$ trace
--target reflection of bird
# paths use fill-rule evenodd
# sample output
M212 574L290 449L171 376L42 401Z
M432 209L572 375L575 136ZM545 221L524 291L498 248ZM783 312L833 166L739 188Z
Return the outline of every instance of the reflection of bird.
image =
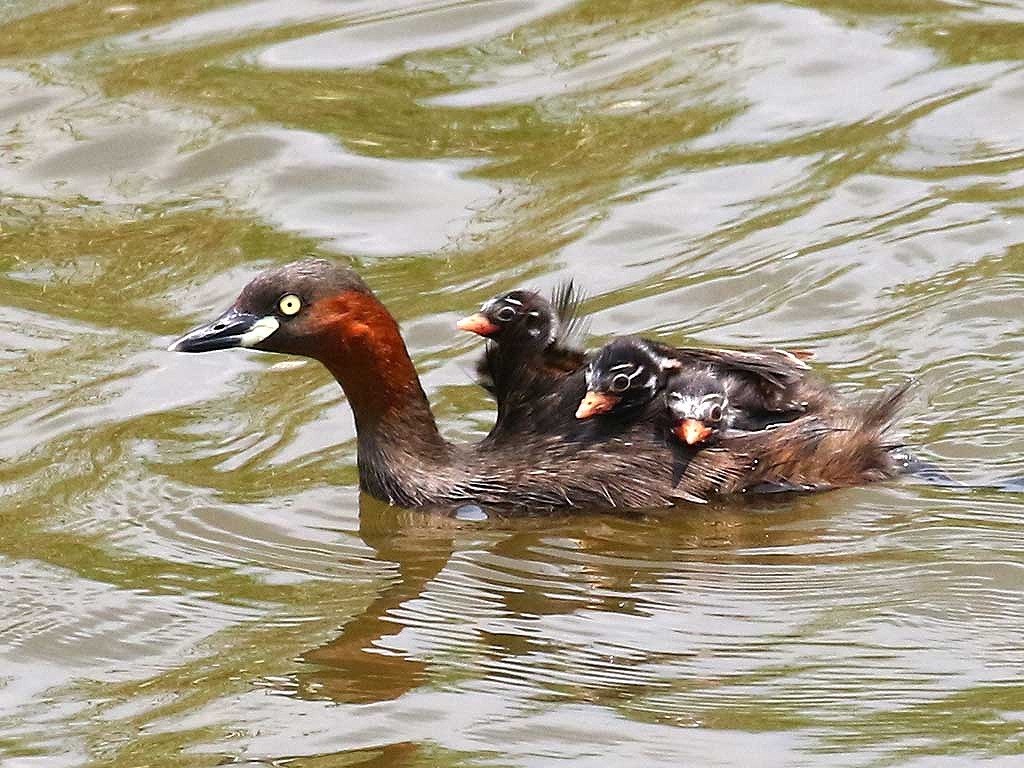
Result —
M201 352L236 347L303 355L320 360L340 383L353 410L357 431L360 486L379 498L401 506L474 503L523 507L533 509L584 505L636 507L667 506L682 500L701 501L718 492L742 492L760 485L760 473L750 471L760 462L756 452L772 449L776 430L757 432L757 437L739 449L701 450L665 438L665 405L656 399L632 413L616 418L603 418L581 430L570 403L578 403L585 391L585 369L570 372L533 415L475 445L455 445L442 439L394 318L351 269L313 258L257 274L228 311L213 322L194 330L171 344L172 351ZM780 395L771 407L779 409L795 401L788 394L800 391L802 362L787 353L686 350L696 360L710 360L740 371L758 386ZM523 391L534 392L540 373L524 372ZM813 439L795 432L789 440ZM686 470L677 471L682 459Z
M387 639L400 633L404 627L392 615L404 605L421 597L429 584L443 569L451 557L453 543L450 530L408 526L406 521L409 513L390 507L364 495L360 501L359 536L373 551L374 561L392 563L397 566L397 578L390 579L373 600L344 626L338 637L303 654L301 658L312 666L297 674L300 695L311 698L328 698L349 703L368 703L396 699L425 682L430 666L424 661L404 653L385 649L390 643ZM416 515L417 521L444 521L440 516Z

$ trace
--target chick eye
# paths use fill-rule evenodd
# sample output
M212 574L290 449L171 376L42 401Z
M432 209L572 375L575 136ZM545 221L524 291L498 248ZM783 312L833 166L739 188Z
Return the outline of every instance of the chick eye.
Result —
M618 393L623 392L629 388L630 384L630 379L626 374L620 373L613 377L610 383L610 391Z
M708 413L708 420L713 422L717 422L721 420L722 416L722 407L716 404L711 407Z
M516 314L516 310L510 306L503 306L496 314L497 319L504 322L510 321Z
M287 294L279 299L278 306L280 313L286 316L293 316L301 310L302 306L302 301L296 294Z

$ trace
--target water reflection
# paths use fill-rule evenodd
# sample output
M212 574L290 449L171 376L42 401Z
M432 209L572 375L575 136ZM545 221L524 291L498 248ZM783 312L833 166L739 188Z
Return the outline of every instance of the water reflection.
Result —
M976 602L960 620L948 613L953 602L940 596L949 588L980 596L969 584L977 567L994 574L990 565L951 561L920 572L912 552L901 558L898 541L926 522L892 492L875 489L875 516L836 520L836 496L754 506L723 506L689 514L568 517L491 521L469 526L442 516L402 513L363 497L359 537L398 569L394 579L330 642L302 655L315 668L298 671L293 695L347 704L422 699L431 688L498 693L513 700L541 698L561 709L596 703L642 722L728 729L745 720L766 729L827 728L826 744L868 746L853 735L868 727L897 743L915 733L940 739L955 701L1013 700L1018 693L998 688L1010 667L992 671L990 685L978 679L973 661L938 652L926 639L934 632L953 637L983 615L988 631L1010 632L1015 618L998 617ZM962 743L981 748L1005 730L977 723ZM878 707L850 711L850 699L870 690L882 691ZM894 717L890 701L907 701L909 684L918 703ZM951 681L966 674L970 693L946 695ZM836 653L852 654L862 666L835 666ZM852 567L860 572L857 592L849 592L846 578ZM775 678L780 665L788 669L789 682ZM990 654L1002 641L990 634ZM960 535L945 527L944 539Z
M399 649L389 647L388 639L402 632L402 608L422 596L429 584L447 564L454 550L454 539L444 523L447 518L442 515L421 515L394 509L362 493L360 497L359 537L373 551L375 559L396 566L397 572L388 579L389 583L372 601L362 613L349 620L337 638L302 655L303 661L319 666L317 671L299 673L297 695L329 699L342 703L368 703L395 699L426 682L428 665Z
M590 701L611 699L652 683L636 675L636 666L670 660L680 653L641 635L599 641L610 645L602 651L575 647L572 674L549 677L553 670L534 667L537 657L562 653L565 643L579 644L573 633L547 637L539 630L553 617L558 626L578 615L606 613L650 617L664 611L667 593L714 573L718 563L813 565L819 557L780 554L814 545L825 533L822 505L763 501L759 503L719 505L702 512L610 515L559 515L504 519L492 513L486 522L466 523L455 518L452 510L428 513L397 510L365 495L360 496L359 537L374 552L374 559L396 567L386 584L362 612L348 620L338 638L302 654L302 661L317 668L297 673L294 695L343 703L368 703L395 699L427 683L438 672L398 637L408 630L424 634L448 651L477 648L484 656L477 661L498 684L540 686ZM709 619L704 608L689 604L690 618ZM736 554L755 547L765 555ZM475 629L466 624L473 617L479 622ZM616 658L629 662L620 670ZM467 537L478 539L467 549Z

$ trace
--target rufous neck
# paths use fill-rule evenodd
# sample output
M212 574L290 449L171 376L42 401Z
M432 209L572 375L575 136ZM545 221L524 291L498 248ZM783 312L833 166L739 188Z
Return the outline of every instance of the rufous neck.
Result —
M360 441L390 439L416 444L443 444L427 399L396 322L386 308L371 294L350 293L326 310L331 319L325 325L326 337L315 355L332 373L343 389L353 411Z

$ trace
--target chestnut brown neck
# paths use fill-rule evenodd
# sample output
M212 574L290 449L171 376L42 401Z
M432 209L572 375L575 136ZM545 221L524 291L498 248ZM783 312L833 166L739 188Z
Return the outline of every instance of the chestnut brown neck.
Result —
M388 311L372 294L351 291L318 303L314 309L319 330L316 349L308 351L329 369L343 389L353 410L360 446L395 441L408 446L443 446L444 442L439 433L428 402L395 320Z

